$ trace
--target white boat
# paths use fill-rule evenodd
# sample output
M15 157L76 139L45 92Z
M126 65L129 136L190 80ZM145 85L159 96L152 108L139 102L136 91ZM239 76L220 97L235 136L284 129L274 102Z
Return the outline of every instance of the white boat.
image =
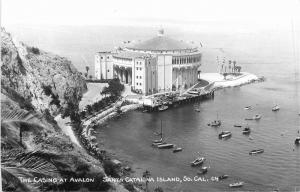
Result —
M206 174L208 171L208 167L202 167L198 173L196 174L201 175Z
M174 147L174 144L171 144L167 143L165 144L161 144L157 146L159 149L169 149Z
M273 105L272 111L277 111L281 108L277 105L275 105L274 107Z
M196 112L200 112L200 109L198 108L195 109Z
M248 126L244 128L242 132L244 134L250 134L251 130L249 126Z
M262 115L256 114L253 118L254 120L258 120L261 119Z
M168 106L166 105L162 105L159 107L158 108L159 111L163 111L168 109Z
M229 137L233 134L229 131L222 131L219 135L219 137L220 139L228 137Z
M208 126L217 127L221 125L221 120L214 120L214 121L208 124Z
M155 140L153 140L152 143L155 144L159 143L163 143L163 130L162 125L162 121L161 119L160 133L155 132L156 135L161 137L159 138L161 139Z
M255 149L257 150L253 150L249 152L249 155L259 154L264 152L264 149Z
M252 107L251 106L247 106L243 109L248 110L252 109Z
M295 144L298 145L300 145L300 137L298 136L295 140Z
M233 187L231 188L238 187L242 187L244 183L245 182L240 181L240 182L229 184L229 187Z
M176 153L182 151L183 149L179 147L179 148L174 149L173 152L174 153Z
M262 115L257 114L251 118L245 118L245 120L260 120L262 116Z
M204 157L198 157L198 158L191 162L191 166L194 166L192 167L197 166L198 166L204 163L205 159Z

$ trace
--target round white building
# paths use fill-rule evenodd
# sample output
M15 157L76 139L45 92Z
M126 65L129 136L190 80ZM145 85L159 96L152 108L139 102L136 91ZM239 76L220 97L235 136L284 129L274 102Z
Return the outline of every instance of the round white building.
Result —
M156 37L142 42L129 44L126 46L110 52L98 52L95 57L95 75L96 79L106 79L119 78L123 83L131 85L133 91L146 95L162 92L186 89L197 83L198 79L198 69L201 64L201 53L198 47L187 43L170 38L164 35L164 31L161 29Z

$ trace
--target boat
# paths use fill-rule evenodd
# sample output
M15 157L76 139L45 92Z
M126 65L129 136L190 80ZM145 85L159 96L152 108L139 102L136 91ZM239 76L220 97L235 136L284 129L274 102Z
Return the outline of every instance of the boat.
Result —
M218 179L221 180L226 179L230 176L228 175L224 175L226 174L219 176Z
M253 118L254 120L258 120L261 119L262 116L258 114L256 114Z
M202 167L200 170L200 172L199 170L197 174L199 175L206 174L208 171L208 167Z
M146 109L145 109L141 112L144 113L150 112Z
M208 124L208 126L217 127L221 125L221 121L219 120L214 120L214 121Z
M243 129L242 133L245 134L250 134L251 130L249 126L247 126Z
M161 119L160 133L155 132L156 135L161 137L159 138L161 139L155 140L153 140L153 143L162 143L163 141L163 130L162 125L162 121Z
M166 143L165 144L161 144L157 146L159 149L169 149L174 147L174 144Z
M158 107L159 112L160 111L163 111L168 109L168 106L166 105L162 105Z
M165 142L161 142L157 143L152 143L152 146L157 147L160 145L164 144L168 144Z
M234 127L242 127L242 125L235 124Z
M200 112L200 109L198 108L195 109L196 112Z
M158 140L153 140L153 143L162 143L163 142L163 138L162 138Z
M174 149L173 152L174 153L176 153L182 151L183 149L179 147L179 148Z
M245 120L257 120L261 119L262 116L258 114L257 113L254 117L250 118L245 118Z
M215 120L208 124L208 126L217 127L221 125L221 120L219 120L218 115L217 113L217 120Z
M295 140L295 144L298 145L300 145L300 137L298 136Z
M229 184L229 187L233 187L231 188L238 187L242 187L244 183L245 182L240 181L240 182Z
M229 131L222 131L219 135L219 137L220 139L228 137L229 137L233 134Z
M264 152L264 149L255 149L257 150L253 150L249 152L249 155L259 154Z
M197 166L198 166L204 163L205 159L204 157L198 157L198 158L191 162L191 166L194 166L192 167Z
M243 109L248 110L252 109L252 107L251 106L247 106Z
M273 105L272 111L274 111L274 112L279 110L281 108L277 105L275 105L274 107Z

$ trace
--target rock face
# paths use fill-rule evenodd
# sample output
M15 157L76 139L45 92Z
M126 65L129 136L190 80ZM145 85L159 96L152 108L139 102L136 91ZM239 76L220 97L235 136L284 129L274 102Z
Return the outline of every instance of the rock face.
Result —
M28 46L21 42L15 41L2 27L1 32L2 45L1 50L1 71L2 75L1 80L1 92L18 102L22 106L40 111L44 111L48 109L52 114L56 114L61 109L65 108L68 103L71 103L77 106L87 88L86 84L83 78L80 74L66 58L62 57Z

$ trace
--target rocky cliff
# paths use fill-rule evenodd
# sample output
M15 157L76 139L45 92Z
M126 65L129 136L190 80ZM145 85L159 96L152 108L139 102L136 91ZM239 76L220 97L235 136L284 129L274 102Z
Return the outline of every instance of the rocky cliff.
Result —
M65 108L68 103L73 103L76 107L87 88L84 80L80 74L66 58L43 51L37 48L28 46L21 42L18 42L11 37L2 27L1 32L2 45L1 50L1 68L2 78L1 76L2 93L17 101L25 108L33 108L39 111L44 111L47 109L52 113L56 113L61 109Z
M52 117L72 104L74 110L78 108L78 104L83 94L87 88L85 82L81 76L67 59L15 41L4 29L1 29L1 38L2 43L1 52L1 159L2 191L30 192L37 191L128 191L121 185L102 181L106 175L102 162L87 153L85 149L74 144L61 130L56 122ZM74 183L73 178L77 179L88 178L90 182L81 181ZM50 182L34 182L35 179L43 179ZM76 127L79 131L81 127Z

